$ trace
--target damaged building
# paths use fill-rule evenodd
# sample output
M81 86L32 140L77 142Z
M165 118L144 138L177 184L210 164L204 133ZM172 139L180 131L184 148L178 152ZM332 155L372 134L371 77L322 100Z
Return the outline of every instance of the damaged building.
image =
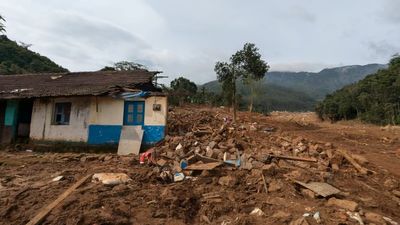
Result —
M35 141L61 141L85 143L91 145L116 144L120 142L121 132L124 128L137 127L142 133L142 143L150 145L158 142L164 138L167 119L167 96L153 82L157 72L151 72L143 70L137 71L109 71L50 74L6 75L0 77L0 137L1 143L9 143L26 138Z

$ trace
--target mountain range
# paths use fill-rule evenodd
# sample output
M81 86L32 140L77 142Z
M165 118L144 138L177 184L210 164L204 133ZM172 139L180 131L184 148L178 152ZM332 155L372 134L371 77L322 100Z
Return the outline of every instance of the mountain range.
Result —
M274 71L268 72L259 84L257 97L254 104L256 111L272 111L276 110L297 111L306 111L313 110L317 102L322 100L326 95L347 85L352 84L366 77L367 75L375 73L379 70L387 68L386 64L369 64L365 65L354 65L331 68L324 69L319 72L288 72ZM242 109L246 108L249 97L248 89L239 80L238 85L238 92L242 98L241 105ZM203 85L208 91L220 94L222 90L219 82L215 80L207 83Z

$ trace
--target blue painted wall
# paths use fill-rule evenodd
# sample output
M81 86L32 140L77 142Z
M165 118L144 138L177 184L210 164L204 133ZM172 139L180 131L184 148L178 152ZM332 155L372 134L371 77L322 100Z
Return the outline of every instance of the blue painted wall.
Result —
M89 126L88 144L96 145L105 144L118 144L120 137L121 130L122 126L118 125L89 125Z
M120 137L122 126L120 125L89 125L88 144L98 145L105 144L118 144ZM164 138L165 134L165 126L143 126L144 134L142 143L151 145L156 143Z
M142 142L146 144L154 144L160 141L164 138L165 134L165 126L145 126L147 125L143 126L144 132L143 140Z

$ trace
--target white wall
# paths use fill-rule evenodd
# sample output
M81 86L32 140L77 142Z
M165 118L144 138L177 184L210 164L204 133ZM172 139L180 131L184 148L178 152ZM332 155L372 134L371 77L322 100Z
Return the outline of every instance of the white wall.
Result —
M39 99L35 99L33 107L30 131L30 138L38 140L61 140L81 142L86 142L88 134L87 130L88 126L88 120L90 113L90 105L91 101L90 97L72 97L68 98L61 98ZM69 125L52 125L53 120L54 106L56 102L71 102L71 108L70 121Z
M167 122L167 113L168 111L167 106L168 108L167 101L167 97L163 96L152 96L154 97L150 97L145 100L145 122L144 120L145 125L152 125L165 126ZM153 111L153 104L160 104L161 106L161 111Z
M34 102L32 114L32 120L30 130L30 138L36 140L41 140L86 142L88 138L88 126L92 124L101 125L123 125L124 100L107 97L56 97L58 98L36 99ZM145 125L152 125L165 126L167 121L167 97L150 97L145 100ZM54 106L56 102L71 102L71 108L70 121L69 125L52 125L53 120ZM161 111L153 111L153 104L161 104Z

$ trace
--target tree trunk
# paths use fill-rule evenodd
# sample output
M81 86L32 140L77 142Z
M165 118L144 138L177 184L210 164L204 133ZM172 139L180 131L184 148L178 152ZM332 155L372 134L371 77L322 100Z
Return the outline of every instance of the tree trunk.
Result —
M233 90L232 94L233 100L232 98L233 118L233 122L236 122L236 112L237 108L236 110L237 105L236 98L236 80L234 77L233 82Z

